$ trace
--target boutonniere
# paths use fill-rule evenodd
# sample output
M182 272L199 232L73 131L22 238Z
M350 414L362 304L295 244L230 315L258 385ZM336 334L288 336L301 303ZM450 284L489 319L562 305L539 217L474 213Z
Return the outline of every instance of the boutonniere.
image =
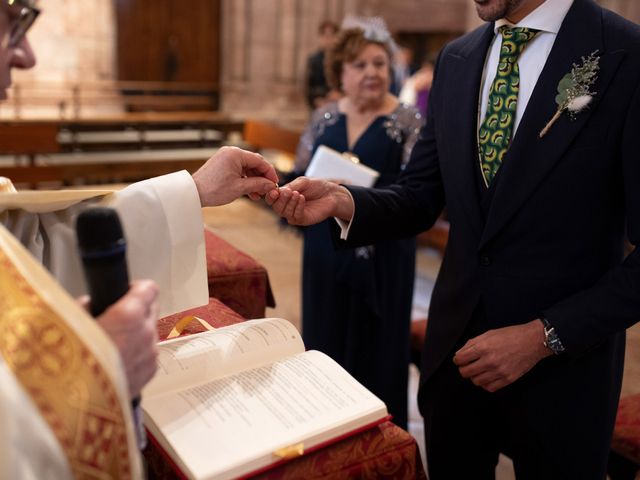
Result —
M552 118L540 132L539 137L542 138L566 110L572 120L574 120L577 114L586 108L591 102L596 92L591 91L591 87L596 82L599 65L600 57L595 50L587 57L582 57L581 64L573 64L571 72L564 76L559 83L557 88L558 92L556 99L558 109Z

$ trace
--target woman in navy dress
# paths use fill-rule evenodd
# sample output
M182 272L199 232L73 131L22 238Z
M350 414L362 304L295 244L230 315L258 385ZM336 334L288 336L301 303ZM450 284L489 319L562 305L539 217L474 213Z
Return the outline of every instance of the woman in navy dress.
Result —
M357 379L385 402L396 423L405 429L407 422L407 392L409 353L409 333L415 263L415 239L382 242L362 248L336 250L331 237L329 220L304 230L302 326L306 348L320 350L335 359ZM384 186L393 182L407 163L423 121L416 109L401 104L389 91L392 51L391 40L386 28L365 25L364 28L351 28L342 31L328 56L326 65L328 80L344 93L344 97L315 111L298 147L295 175L303 175L315 150L321 145L356 155L360 161L381 173L375 186Z

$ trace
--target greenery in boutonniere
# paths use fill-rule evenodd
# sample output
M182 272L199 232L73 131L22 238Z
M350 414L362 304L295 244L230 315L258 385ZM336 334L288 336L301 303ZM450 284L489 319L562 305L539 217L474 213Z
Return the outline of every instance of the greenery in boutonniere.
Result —
M572 120L575 119L576 115L590 104L596 92L590 91L597 78L600 57L596 50L587 57L582 57L582 63L579 65L574 63L571 72L564 76L558 84L558 94L556 98L558 109L553 117L539 134L540 139L548 132L555 122L559 119L563 112L567 111Z

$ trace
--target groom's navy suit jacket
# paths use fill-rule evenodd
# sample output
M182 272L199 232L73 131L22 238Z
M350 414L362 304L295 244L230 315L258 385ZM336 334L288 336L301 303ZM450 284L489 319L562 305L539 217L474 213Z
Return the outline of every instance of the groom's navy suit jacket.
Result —
M438 59L426 126L399 184L383 190L349 187L357 205L347 244L368 244L378 239L413 235L430 227L445 205L451 227L448 245L432 297L425 344L423 348L420 399L431 375L461 346L476 309L481 306L488 329L525 323L544 315L552 323L566 349L566 354L541 361L576 367L573 374L598 386L584 398L599 404L609 426L618 400L624 352L624 330L640 319L640 253L637 249L624 259L624 233L635 246L640 240L640 27L587 0L575 0L563 23L502 166L490 188L491 205L482 205L486 195L478 186L479 159L477 146L478 112L481 78L488 50L494 35L493 24L486 24L446 46ZM600 67L591 104L572 119L565 113L542 139L538 135L557 110L556 100L558 81L591 52L597 52Z

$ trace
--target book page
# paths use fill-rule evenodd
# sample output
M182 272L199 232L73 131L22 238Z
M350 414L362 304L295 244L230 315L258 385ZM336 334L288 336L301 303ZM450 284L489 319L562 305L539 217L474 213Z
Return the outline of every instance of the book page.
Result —
M297 329L289 322L283 319L272 318L251 320L210 331L159 343L158 370L155 376L143 391L143 397L149 397L159 394L182 389L244 370L250 368L270 363L277 359L305 351L304 345Z
M145 422L155 437L173 451L177 461L194 478L230 478L269 465L277 460L272 451L303 441L306 448L386 417L386 408L383 402L361 385L331 358L317 351L310 351L276 361L272 364L240 372L232 376L209 381L183 391L144 400Z

